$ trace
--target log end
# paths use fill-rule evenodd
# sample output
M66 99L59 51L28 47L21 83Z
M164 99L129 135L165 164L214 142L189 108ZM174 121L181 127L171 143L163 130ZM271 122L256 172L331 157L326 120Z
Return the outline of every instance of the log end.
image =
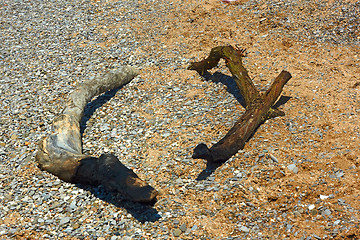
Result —
M139 178L135 175L136 176L129 176L126 181L126 192L129 197L134 201L139 202L150 202L154 201L154 200L158 194L158 191Z
M48 172L58 177L62 180L67 182L71 182L71 180L74 176L79 165L79 160L84 156L73 154L67 154L65 158L58 157L54 154L50 154L47 150L48 138L44 138L38 144L39 148L36 154L35 158L39 168Z
M292 75L288 72L284 70L280 73L281 78L286 79L286 82L292 78Z
M229 141L224 143L225 142L220 141L220 142L214 145L209 149L204 143L201 143L195 147L192 157L192 158L197 159L203 159L213 163L223 163L227 161L230 157L238 152L238 150L243 148L245 142L241 141L233 142Z
M210 161L214 160L213 159L210 149L208 148L206 144L202 143L199 143L195 148L193 153L192 158L197 159L204 159Z
M138 177L133 171L121 163L117 157L111 154L102 154L99 158L91 157L80 160L82 161L77 171L76 175L72 180L72 182L77 183L93 185L103 185L106 190L119 193L129 200L140 202L152 202L158 194L156 190Z
M197 71L199 75L203 76L207 70L206 66L204 66L203 62L197 63L199 62L194 62L192 63L191 63L189 67L186 69L190 70L194 70Z

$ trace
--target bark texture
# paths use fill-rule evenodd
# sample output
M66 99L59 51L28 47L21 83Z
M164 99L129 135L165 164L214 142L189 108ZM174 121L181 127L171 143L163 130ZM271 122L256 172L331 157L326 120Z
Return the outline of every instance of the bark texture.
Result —
M246 111L224 137L217 143L213 145L210 149L203 143L198 145L194 150L193 158L201 158L213 162L224 162L243 148L246 142L254 132L260 124L270 118L285 115L282 111L272 108L276 101L279 97L284 86L291 79L291 74L283 70L273 82L270 88L263 94L258 91L252 81L242 63L242 59L245 55L245 50L228 46L220 46L212 49L208 58L196 63L192 63L188 69L195 70L202 75L208 70L216 66L221 58L225 59L226 64L233 76L245 101L246 107Z
M39 143L39 148L36 157L40 169L50 172L66 182L87 184L94 185L103 185L107 190L119 192L129 199L134 201L145 202L151 201L157 196L157 191L142 180L131 170L126 167L118 160L116 156L108 154L96 158L82 154L82 144L80 130L80 122L83 115L86 104L94 97L107 91L118 88L128 83L137 75L137 71L133 68L128 66L124 66L115 73L110 73L106 75L86 82L70 94L67 105L61 114L57 117L53 121L51 134L43 138Z

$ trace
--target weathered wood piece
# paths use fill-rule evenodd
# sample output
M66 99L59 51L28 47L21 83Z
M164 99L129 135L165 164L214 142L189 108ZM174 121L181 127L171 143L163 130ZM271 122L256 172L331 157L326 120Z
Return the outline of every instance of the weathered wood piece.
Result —
M196 70L201 76L208 70L216 66L222 57L225 61L226 65L229 69L233 76L245 101L246 107L246 111L224 137L219 142L215 144L209 149L205 144L201 143L194 149L193 158L198 158L205 159L211 162L224 162L243 148L246 142L254 132L258 126L268 119L275 117L285 115L282 111L272 108L276 101L279 97L284 86L290 79L292 75L288 72L282 71L276 78L269 89L263 95L258 91L252 81L242 63L242 59L244 56L244 50L227 46L220 46L212 49L210 53L209 57L199 62L192 63L189 68L191 70Z
M118 88L130 82L138 73L134 68L128 66L124 66L115 73L109 73L102 77L98 77L92 80L84 82L82 86L78 87L75 91L70 94L67 105L61 114L57 117L53 121L51 134L43 138L39 143L39 147L36 158L40 169L47 171L67 182L95 185L103 185L107 190L119 192L132 201L146 202L152 201L157 196L157 191L142 180L130 169L123 165L116 156L110 154L102 155L98 158L85 155L82 152L82 144L80 130L80 122L83 115L86 104L94 97L109 90Z

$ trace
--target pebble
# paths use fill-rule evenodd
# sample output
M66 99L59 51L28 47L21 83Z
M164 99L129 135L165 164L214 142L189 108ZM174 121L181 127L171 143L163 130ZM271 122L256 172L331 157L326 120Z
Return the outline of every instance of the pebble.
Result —
M319 239L323 239L321 237L315 234L313 234L314 238Z
M250 229L249 228L245 226L241 226L240 229L240 231L246 232L246 233L250 232Z
M182 231L180 229L176 228L175 230L174 228L173 234L175 237L179 237L181 235Z
M65 217L61 219L59 223L59 225L63 225L69 222L70 222L70 218L69 217Z
M345 200L344 200L340 198L338 200L338 204L341 205L345 206L346 204Z
M328 198L330 197L326 195L320 195L320 199L323 200L327 199Z
M315 205L313 204L309 205L308 208L309 210L313 210L315 207Z
M81 226L77 223L76 223L72 225L72 228L76 230L77 229Z
M294 225L288 224L286 224L286 230L290 230L293 226Z
M335 172L335 176L338 178L339 178L343 177L345 173L344 172L343 170L337 170L339 171Z
M186 224L184 223L182 224L181 224L179 228L182 232L186 232L187 228Z
M316 209L312 209L311 211L310 209L310 213L314 216L317 215L318 211Z
M341 221L342 220L337 220L335 221L334 221L333 225L335 226L339 224Z
M289 170L296 174L298 173L298 168L295 164L291 164L287 166Z
M331 215L331 210L327 209L325 211L324 209L324 214L328 216Z
M279 163L278 159L274 156L271 154L270 155L271 161L272 159L275 163Z

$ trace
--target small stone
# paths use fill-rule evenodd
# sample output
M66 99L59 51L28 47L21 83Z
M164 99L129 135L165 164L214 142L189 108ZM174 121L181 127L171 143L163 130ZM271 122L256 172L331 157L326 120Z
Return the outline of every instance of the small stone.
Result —
M69 207L72 209L75 209L77 207L76 204L76 200L73 200L70 205Z
M335 175L337 178L340 178L344 176L344 171L342 170L340 170L336 172Z
M25 196L22 200L22 201L27 202L29 201L29 197L27 196Z
M179 227L182 232L185 232L187 229L186 225L184 222L183 225L182 223L180 227Z
M339 224L341 221L342 220L337 220L335 221L334 221L333 225L335 226Z
M73 229L77 229L81 226L77 223L76 223L72 225L72 226Z
M239 178L243 178L244 176L245 175L241 172L240 172L236 174L236 177Z
M11 140L15 140L19 137L15 134L12 134L10 137Z
M320 199L323 200L327 199L328 198L330 197L325 195L320 195Z
M331 211L328 209L327 208L324 212L324 214L328 216L331 215Z
M346 205L345 200L339 198L338 200L338 204L341 205Z
M343 212L343 209L341 208L334 208L335 211L339 212Z
M165 138L170 136L172 134L168 132L167 132L163 134L164 139Z
M250 232L250 229L245 226L241 226L240 229L242 231L247 233Z
M183 184L183 180L180 178L179 177L176 181L175 179L175 183L179 185L182 185Z
M298 217L301 216L301 213L297 211L295 211L293 212L294 216Z
M175 237L179 237L182 232L180 229L176 228L173 232L173 234Z
M297 174L298 172L298 167L294 164L290 164L289 166L288 164L288 169L294 173Z
M313 216L315 216L317 214L317 210L315 209L313 209L310 211Z
M275 162L275 163L279 163L278 159L274 156L270 154L270 156L271 160Z
M315 234L313 234L314 238L319 239L323 239L321 237Z
M67 223L71 220L70 219L69 217L65 217L61 219L59 223L59 225L62 225Z
M198 229L197 225L195 225L190 229L193 231L197 230Z
M314 206L316 205L313 204L309 205L308 209L311 211L312 210L316 207Z

